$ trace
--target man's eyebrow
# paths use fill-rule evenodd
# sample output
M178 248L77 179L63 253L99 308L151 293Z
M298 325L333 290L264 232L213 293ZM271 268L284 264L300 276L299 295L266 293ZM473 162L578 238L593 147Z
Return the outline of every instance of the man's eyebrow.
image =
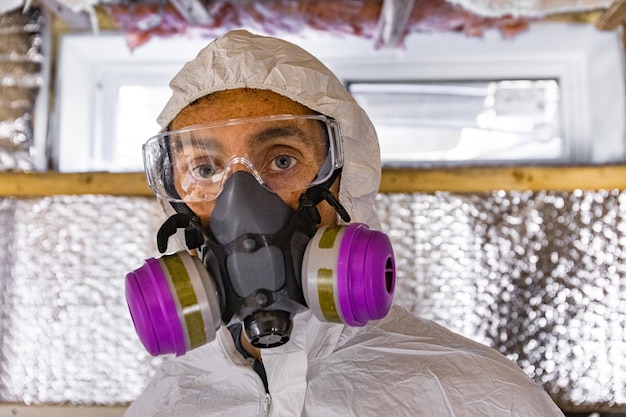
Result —
M283 137L295 137L299 138L302 143L309 146L313 145L313 142L309 135L304 131L298 127L294 126L281 126L277 127L273 127L265 129L260 132L256 133L249 141L256 143L261 143L269 141L275 139Z
M255 133L252 137L248 139L249 146L261 144L276 139L287 137L293 138L296 137L300 142L306 146L316 146L311 137L303 130L296 126L279 126L265 129ZM218 151L222 150L224 145L220 140L210 137L191 137L187 136L182 138L178 137L170 138L170 147L173 152L181 152L186 148L195 147Z
M216 150L220 150L222 147L221 143L217 140L212 138L188 137L183 138L177 138L173 140L170 140L170 146L173 151L181 152L184 148L193 147L200 147L205 149Z

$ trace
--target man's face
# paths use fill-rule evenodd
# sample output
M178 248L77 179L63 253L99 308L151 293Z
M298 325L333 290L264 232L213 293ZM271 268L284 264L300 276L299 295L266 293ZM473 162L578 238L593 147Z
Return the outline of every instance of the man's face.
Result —
M315 177L327 153L327 146L325 132L317 121L301 119L287 122L266 121L212 128L181 146L172 144L172 156L174 168L174 181L177 192L195 214L199 216L202 224L207 226L216 201L210 198L202 199L192 193L198 193L199 178L204 186L201 191L211 190L211 183L219 190L220 175L243 169L263 178L264 183L271 188L293 209L298 208L300 196ZM173 131L196 125L235 119L285 114L300 115L312 115L311 110L287 98L267 90L249 89L236 89L217 92L202 98L186 107L173 119L169 130ZM336 212L324 201L318 206L322 219L321 225L336 224ZM337 181L330 190L336 195L338 187ZM190 189L189 182L194 182L194 192Z

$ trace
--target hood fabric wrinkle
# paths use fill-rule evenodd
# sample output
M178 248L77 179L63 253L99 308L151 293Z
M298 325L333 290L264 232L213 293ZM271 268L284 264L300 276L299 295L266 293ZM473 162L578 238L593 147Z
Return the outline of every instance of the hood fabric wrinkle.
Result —
M373 209L381 178L380 155L377 135L370 119L335 75L315 57L297 45L275 38L255 35L245 30L234 30L208 44L194 59L187 63L171 81L172 96L157 119L162 129L166 128L181 110L195 100L214 92L239 88L249 88L269 90L286 97L322 114L334 118L339 124L341 140L344 151L344 165L340 184L339 199L355 222L367 223L372 228L380 229L379 220Z
M426 370L433 378L435 380L440 392L441 396L441 401L445 406L449 416L452 417L456 417L454 410L454 408L451 403L449 399L444 386L439 379L436 374L432 372L428 367Z

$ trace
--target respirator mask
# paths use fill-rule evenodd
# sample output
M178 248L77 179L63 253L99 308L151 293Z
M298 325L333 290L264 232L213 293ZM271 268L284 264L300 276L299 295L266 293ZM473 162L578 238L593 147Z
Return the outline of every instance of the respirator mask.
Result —
M347 224L350 220L349 215L329 190L340 174L343 162L337 124L326 116L281 115L232 120L192 127L155 136L144 145L144 162L149 185L159 198L167 199L177 212L164 223L157 235L158 250L165 253L169 237L182 229L187 250L197 250L198 257L183 251L146 260L143 265L126 275L126 297L135 328L144 347L153 355L173 353L178 356L213 340L220 325L240 321L246 336L254 347L267 348L282 345L289 340L294 315L309 308L318 320L357 326L384 317L390 309L395 285L395 266L392 248L388 236L361 223L317 227L322 219L316 205L326 200ZM206 204L211 204L210 220L203 225L198 215ZM295 210L282 199L299 190L300 194Z

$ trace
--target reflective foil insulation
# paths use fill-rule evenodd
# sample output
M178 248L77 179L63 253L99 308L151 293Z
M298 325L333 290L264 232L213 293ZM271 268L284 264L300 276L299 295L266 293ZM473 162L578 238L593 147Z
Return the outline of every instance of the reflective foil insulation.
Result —
M395 302L410 311L502 352L545 388L561 408L568 411L626 411L626 254L626 191L608 190L592 192L498 192L475 194L380 194L376 205L384 230L391 236L397 260L398 278ZM124 297L124 274L140 266L145 258L158 255L155 235L165 216L155 199L85 195L22 199L0 198L0 403L105 405L129 403L141 392L163 359L149 357L137 339ZM0 16L0 171L33 169L28 149L32 142L33 105L41 80L41 15L35 8L25 13L21 10Z
M404 306L417 315L436 321L452 330L497 349L515 362L548 392L562 409L570 411L609 409L626 411L626 238L626 193L617 191L576 192L499 192L459 196L443 192L433 195L380 195L377 207L386 231L391 235L399 265L396 303Z
M18 11L0 15L0 171L27 171L32 169L32 162L30 150L33 140L33 113L35 100L43 81L40 71L43 59L41 50L42 44L41 32L43 24L43 16L37 9L26 12Z
M110 404L130 401L140 393L148 377L152 375L157 360L151 359L139 343L125 302L124 281L127 272L140 266L144 259L158 254L155 234L164 218L162 210L152 198L128 198L86 195L22 200L0 199L0 237L3 241L0 254L0 402L95 404Z
M541 385L564 410L626 410L626 261L623 249L626 244L626 192L613 191L577 192L497 192L481 194L380 194L376 206L385 230L392 239L399 269L395 301L412 312L501 351ZM144 259L158 254L154 236L165 216L154 199L84 195L25 199L0 199L0 402L99 404L127 403L140 393L161 360L148 357L135 334L124 298L124 274L140 266Z

